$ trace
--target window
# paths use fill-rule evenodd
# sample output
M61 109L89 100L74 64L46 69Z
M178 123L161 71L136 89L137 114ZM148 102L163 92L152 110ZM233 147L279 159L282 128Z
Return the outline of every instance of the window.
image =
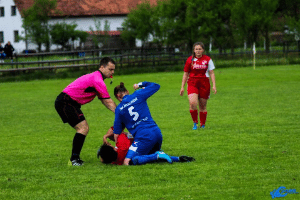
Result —
M16 6L11 6L11 16L16 16Z
M0 43L3 43L4 41L4 35L3 31L0 31Z
M4 7L0 7L0 17L4 17Z
M20 31L16 30L14 32L14 42L19 42L19 32Z

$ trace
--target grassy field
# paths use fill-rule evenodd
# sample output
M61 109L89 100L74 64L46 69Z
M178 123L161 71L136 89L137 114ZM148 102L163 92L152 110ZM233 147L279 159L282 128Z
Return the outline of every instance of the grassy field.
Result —
M73 129L62 123L54 108L54 100L63 88L74 79L49 80L6 83L0 83L1 132L0 153L0 199L159 199L272 199L270 192L282 186L300 192L300 175L299 171L300 157L300 92L300 65L291 65L287 66L274 66L251 68L231 68L215 70L218 93L208 101L208 115L206 129L193 131L186 92L183 97L179 96L182 72L166 72L162 73L115 76L112 86L107 82L109 92L113 95L113 89L121 80L131 92L133 83L147 80L161 84L160 90L147 101L153 117L161 129L164 137L162 149L170 155L186 155L195 157L197 161L190 163L175 163L171 165L166 163L149 164L141 166L115 166L101 164L96 157L97 151L102 142L102 137L113 123L114 115L109 111L96 99L82 108L90 127L90 132L85 142L81 157L85 162L84 167L73 167L66 165L70 156L72 140L75 133ZM300 199L300 194L289 194L283 199Z

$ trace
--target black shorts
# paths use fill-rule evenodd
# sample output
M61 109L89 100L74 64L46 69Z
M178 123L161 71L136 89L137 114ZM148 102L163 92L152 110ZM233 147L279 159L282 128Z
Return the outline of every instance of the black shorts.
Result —
M55 101L55 108L57 112L60 116L62 120L64 123L68 123L73 127L74 127L79 123L85 120L85 118L80 108L81 108L81 105L72 99L71 98L68 94L62 92L58 95L56 100Z

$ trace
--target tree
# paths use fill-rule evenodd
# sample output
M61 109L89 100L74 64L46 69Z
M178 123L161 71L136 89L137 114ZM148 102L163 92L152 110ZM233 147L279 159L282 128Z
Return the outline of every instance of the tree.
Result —
M85 43L89 34L87 32L83 31L76 30L75 33L78 37L80 41L80 48L82 48L82 44Z
M136 9L132 10L124 21L122 25L124 29L124 36L121 37L123 38L131 39L133 37L141 40L142 42L143 47L145 45L144 44L149 38L152 33L153 35L153 28L151 23L151 19L154 13L154 9L151 6L149 2L145 2L147 3L142 3L138 5Z
M265 39L266 43L266 50L268 53L270 44L269 35L270 28L272 27L272 21L274 18L278 5L278 0L247 0L239 1L241 0L236 0L232 8L232 16L233 22L236 26L242 36L250 42L251 44L257 42L260 33L262 33Z
M192 30L191 37L194 42L200 40L207 44L212 38L215 45L218 46L220 53L228 46L230 46L233 52L234 43L232 43L233 39L233 29L231 21L231 7L233 3L233 0L225 0L221 1L215 0L206 1L202 0L197 0L193 1L189 1L187 9L187 26Z
M162 16L161 25L161 29L164 34L165 40L167 45L182 46L182 44L187 43L187 44L186 48L190 49L194 42L193 31L193 30L198 29L198 25L197 27L191 27L189 23L187 21L187 13L188 3L190 0L189 1L183 0L171 0L169 1L164 1L159 5L161 10L161 18Z
M50 50L50 46L49 27L48 22L50 13L55 11L56 5L56 0L35 0L33 6L23 12L24 15L22 28L23 27L25 31L25 37L21 39L26 41L29 40L36 44L38 47L38 51L41 51L42 44L46 46L46 50L48 51Z
M63 50L67 48L67 45L70 39L72 39L72 41L75 41L78 37L76 34L75 30L77 26L77 24L68 24L64 22L62 23L57 23L51 26L51 30L50 33L53 44L61 45Z
M293 35L294 38L297 42L299 52L300 50L300 11L299 9L300 5L300 1L290 0L279 0L279 5L280 5L277 11L285 20L285 24L284 24L287 29L288 30L286 30L289 36Z
M94 16L95 31L93 27L90 27L90 30L92 35L92 39L96 48L97 48L101 47L106 46L110 36L109 37L108 33L110 30L110 25L108 21L109 20L105 20L105 22L103 30L102 31L101 24L101 20L97 19Z

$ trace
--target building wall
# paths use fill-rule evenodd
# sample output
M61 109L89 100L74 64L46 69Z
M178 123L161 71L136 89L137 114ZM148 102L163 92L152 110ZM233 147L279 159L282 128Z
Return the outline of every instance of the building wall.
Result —
M90 31L91 29L95 31L97 30L95 21L101 23L100 30L104 30L105 21L107 20L107 21L110 26L110 30L113 31L117 30L122 27L122 23L123 23L126 17L127 16L107 16L103 17L86 17L66 18L58 18L50 19L49 21L49 25L52 25L58 23L62 23L64 22L68 24L77 24L77 26L76 30L86 31ZM61 48L61 46L55 45L51 45L50 50L56 50ZM37 46L33 44L29 44L27 49L35 49L38 47ZM80 45L78 40L74 43L74 47L75 49ZM43 47L42 50L45 50L45 47Z
M18 31L18 32L20 36L24 36L24 30L22 27L22 18L17 8L16 10L16 14L15 16L11 16L11 6L15 6L14 1L12 0L0 0L0 8L4 8L4 15L2 18L0 15L0 32L3 32L3 36L4 42L3 40L2 46L4 46L9 40L15 49L15 53L18 53L25 49L25 42L23 41L15 42L14 37L14 31Z
M77 30L88 31L90 31L90 26L93 30L97 30L95 24L95 20L101 22L101 30L104 30L105 21L107 20L109 25L110 25L110 30L113 31L117 30L117 29L122 27L122 23L123 23L126 17L127 16L107 16L103 17L89 17L67 18L63 19L59 18L60 19L51 19L48 24L52 24L64 22L70 24L74 23L78 25L77 28Z
M3 32L4 42L2 43L3 47L9 40L15 49L15 53L22 53L25 49L36 50L38 46L28 41L26 46L26 42L21 40L17 42L14 39L14 31L18 31L19 35L24 37L24 30L22 27L22 18L17 8L15 17L11 15L11 7L15 5L13 0L0 0L0 8L3 7L4 9L4 16L0 18L0 32ZM107 16L87 17L65 18L54 18L49 20L49 24L52 24L65 22L69 24L75 23L78 25L76 30L88 31L93 30L97 31L95 20L101 22L100 30L104 30L105 21L107 20L111 31L116 31L122 28L122 24L126 18L125 14L124 16ZM57 45L51 45L51 50L56 50L62 48ZM141 42L137 39L136 45L141 47ZM79 45L79 41L74 43L76 49ZM42 47L42 50L45 50L45 47Z
M89 31L94 30L92 31L97 31L96 23L99 22L101 23L100 30L103 31L106 19L110 27L110 31L114 31L118 30L122 28L122 24L127 16L106 16L104 17L81 17L75 18L51 19L48 24L54 25L52 24L60 23L64 22L68 24L77 24L77 30L85 31ZM94 46L93 45L91 40L88 40L87 45L86 43L85 48L90 47ZM50 50L53 50L61 47L56 45L52 45ZM75 49L80 45L78 40L74 43L74 47Z

